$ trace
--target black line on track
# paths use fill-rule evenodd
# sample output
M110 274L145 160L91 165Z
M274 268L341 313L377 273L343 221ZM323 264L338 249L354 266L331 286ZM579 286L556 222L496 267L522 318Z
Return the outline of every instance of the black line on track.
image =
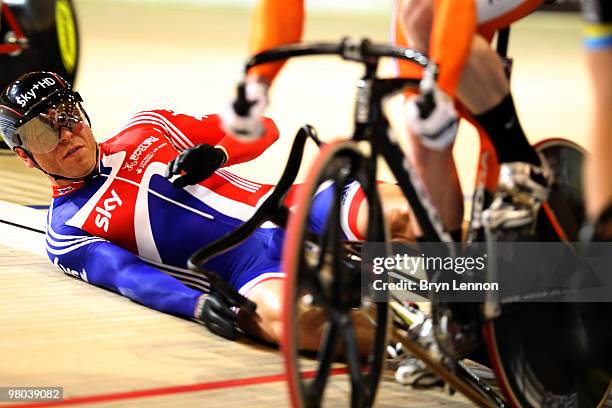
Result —
M2 223L16 227L43 234L45 234L45 231L38 229L30 227L16 223L2 219L0 219L0 223Z

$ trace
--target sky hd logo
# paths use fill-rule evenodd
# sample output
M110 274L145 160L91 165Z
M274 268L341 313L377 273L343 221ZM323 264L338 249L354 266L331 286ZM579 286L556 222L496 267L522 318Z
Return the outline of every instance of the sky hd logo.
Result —
M47 77L35 83L28 91L17 96L16 101L21 107L25 107L31 101L35 100L39 97L37 93L39 90L47 88L53 86L57 83L55 79L51 77Z

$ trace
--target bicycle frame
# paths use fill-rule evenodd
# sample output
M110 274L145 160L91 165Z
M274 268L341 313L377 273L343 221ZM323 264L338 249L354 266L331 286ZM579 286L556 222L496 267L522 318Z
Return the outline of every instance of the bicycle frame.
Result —
M255 65L293 57L313 55L337 55L347 60L364 63L365 73L358 86L357 104L355 111L355 129L352 137L353 141L372 140L372 146L380 146L380 150L372 153L373 159L380 154L387 161L403 192L410 203L423 231L423 239L429 242L443 242L450 243L454 240L444 231L441 221L434 207L429 203L424 190L411 172L410 167L404 164L404 155L400 147L390 136L389 123L384 115L382 105L384 99L391 94L398 92L407 87L418 88L420 80L412 78L398 78L382 79L376 78L379 57L388 57L404 59L425 68L429 67L429 61L426 56L412 49L371 43L367 40L356 42L345 39L340 43L293 44L260 53L252 57L245 66L245 72Z
M354 42L345 39L340 43L292 44L255 55L246 65L246 70L255 65L296 56L319 55L338 55L346 59L363 63L366 67L365 74L359 82L355 118L355 128L352 139L354 142L369 141L373 150L369 156L372 180L376 173L376 160L379 155L387 162L403 193L409 201L423 231L425 239L430 242L446 242L450 252L454 249L450 235L445 232L436 211L428 201L423 187L412 173L399 144L391 136L389 123L384 114L382 107L383 102L386 97L407 87L418 88L420 80L411 78L377 78L376 73L379 57L393 57L406 59L425 68L430 63L425 56L410 49L386 45L373 44L368 41ZM213 283L220 280L214 272L206 270L203 266L206 260L234 246L247 236L244 232L251 229L254 224L258 225L265 219L265 211L261 210L247 223L234 232L193 254L188 263L191 270L205 274ZM439 374L479 405L503 406L502 400L498 397L489 395L485 387L474 385L474 379L462 380L446 368L439 366ZM217 288L239 305L250 311L254 311L254 304L222 282ZM287 180L286 174L297 171L294 167L295 160L291 160L280 180ZM279 198L275 198L276 203L268 205L268 199L261 207L276 207ZM293 145L291 157L297 145L300 150L304 143L298 141ZM278 189L279 195L284 194L285 185ZM239 98L245 93L238 91ZM495 401L492 405L486 402ZM421 347L414 343L414 347Z
M426 56L411 49L387 45L373 44L368 41L354 42L345 39L339 43L292 44L257 54L250 59L245 66L245 72L255 65L297 56L322 55L339 55L346 59L366 63L366 73L359 88L358 105L355 118L356 122L354 140L366 140L374 135L385 148L384 153L401 185L402 190L409 200L414 201L413 210L418 218L423 220L421 226L429 242L452 242L452 238L444 232L436 211L431 204L421 204L426 201L424 190L415 188L413 182L414 177L407 173L408 167L403 164L404 156L400 147L389 138L389 124L384 115L382 105L384 97L394 92L398 92L407 86L418 87L420 80L408 78L398 78L379 80L374 86L374 80L378 63L378 57L382 56L406 59L425 68L429 62ZM188 267L195 272L204 274L214 282L218 282L223 293L240 305L246 306L251 311L255 309L246 298L229 287L212 271L206 270L203 266L206 260L239 243L246 235L243 231L250 230L251 225L260 224L266 216L272 217L263 211L258 213L246 229L241 228L233 233L203 248L192 255L188 262ZM249 103L245 100L241 100L245 94L240 91L241 84L239 88L237 105ZM376 154L372 154L374 170ZM371 103L370 96L376 101Z
M346 143L354 143L358 147L363 142L372 149L363 149L365 158L369 161L371 180L375 178L377 157L381 156L388 164L402 191L408 200L423 232L424 242L445 242L451 255L454 248L451 237L444 231L436 211L427 200L424 188L413 174L401 148L389 131L390 125L383 112L382 105L386 97L407 87L418 88L420 80L408 78L377 78L376 73L379 57L392 57L405 59L426 68L430 63L424 55L409 49L387 45L373 44L366 40L357 43L346 39L338 43L293 44L260 53L252 57L245 66L245 71L256 65L298 56L319 55L336 55L345 59L365 64L365 73L358 84L355 114L355 128L351 139ZM474 402L481 406L506 406L505 401L471 376L469 372L456 361L451 367L442 359L432 358L417 338L404 338L402 343L415 355L424 361L433 371ZM481 200L472 211L473 218L477 219L489 196L495 191L499 167L493 146L485 132L480 129L481 147L476 194L481 194ZM224 242L234 245L238 242L229 236L199 251L190 258L190 269L214 277L214 272L204 271L202 265L205 260L201 255L206 252L206 259L216 255L208 249L214 246L218 252L227 247ZM495 345L493 320L496 316L491 314L477 324L483 332L488 343ZM559 240L566 239L565 234L548 205L544 204L544 214ZM225 295L244 305L245 299L231 288L224 287ZM238 105L249 103L244 99L244 92L238 92ZM498 378L504 373L493 361ZM480 227L473 223L472 232ZM505 395L511 395L511 390L505 389ZM501 381L503 387L507 381Z
M256 55L246 65L247 70L254 65L294 56L301 56L317 54L335 54L349 60L363 63L365 67L365 74L358 83L355 114L355 125L352 142L368 141L372 149L368 156L371 180L375 178L377 157L381 156L387 163L399 186L410 203L422 229L425 241L448 243L449 253L453 251L452 238L444 231L436 211L426 198L426 194L417 177L413 174L397 141L393 139L389 130L390 125L383 112L382 105L386 97L407 87L418 89L420 80L408 78L381 79L376 77L378 58L382 56L404 58L416 63L425 68L430 62L423 56L411 50L372 45L366 40L360 43L353 43L346 40L339 44L297 44L285 46ZM505 406L502 399L470 376L467 370L460 371L460 374L455 373L443 364L434 361L418 343L404 338L405 346L417 356L435 368L434 371L478 405L485 406ZM326 366L330 363L321 361L321 366Z

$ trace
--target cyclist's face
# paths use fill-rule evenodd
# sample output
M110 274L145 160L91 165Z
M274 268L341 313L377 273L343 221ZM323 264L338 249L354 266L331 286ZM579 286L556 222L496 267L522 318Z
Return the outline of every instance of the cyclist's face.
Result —
M71 129L64 127L61 130L60 137L58 145L52 150L46 153L32 153L40 167L49 173L72 178L79 178L87 176L96 166L96 143L91 128L83 122L80 122Z

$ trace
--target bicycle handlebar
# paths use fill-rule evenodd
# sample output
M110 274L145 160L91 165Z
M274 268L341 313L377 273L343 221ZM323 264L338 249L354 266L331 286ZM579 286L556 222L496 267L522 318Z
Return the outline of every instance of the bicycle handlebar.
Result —
M373 43L367 39L357 40L345 38L339 42L295 43L273 48L256 54L249 59L245 65L245 73L253 67L261 64L283 60L295 57L319 55L336 55L340 56L344 59L363 63L374 62L379 58L384 57L390 57L410 61L422 67L426 67L429 63L428 57L421 53L412 49L389 44L377 43Z

